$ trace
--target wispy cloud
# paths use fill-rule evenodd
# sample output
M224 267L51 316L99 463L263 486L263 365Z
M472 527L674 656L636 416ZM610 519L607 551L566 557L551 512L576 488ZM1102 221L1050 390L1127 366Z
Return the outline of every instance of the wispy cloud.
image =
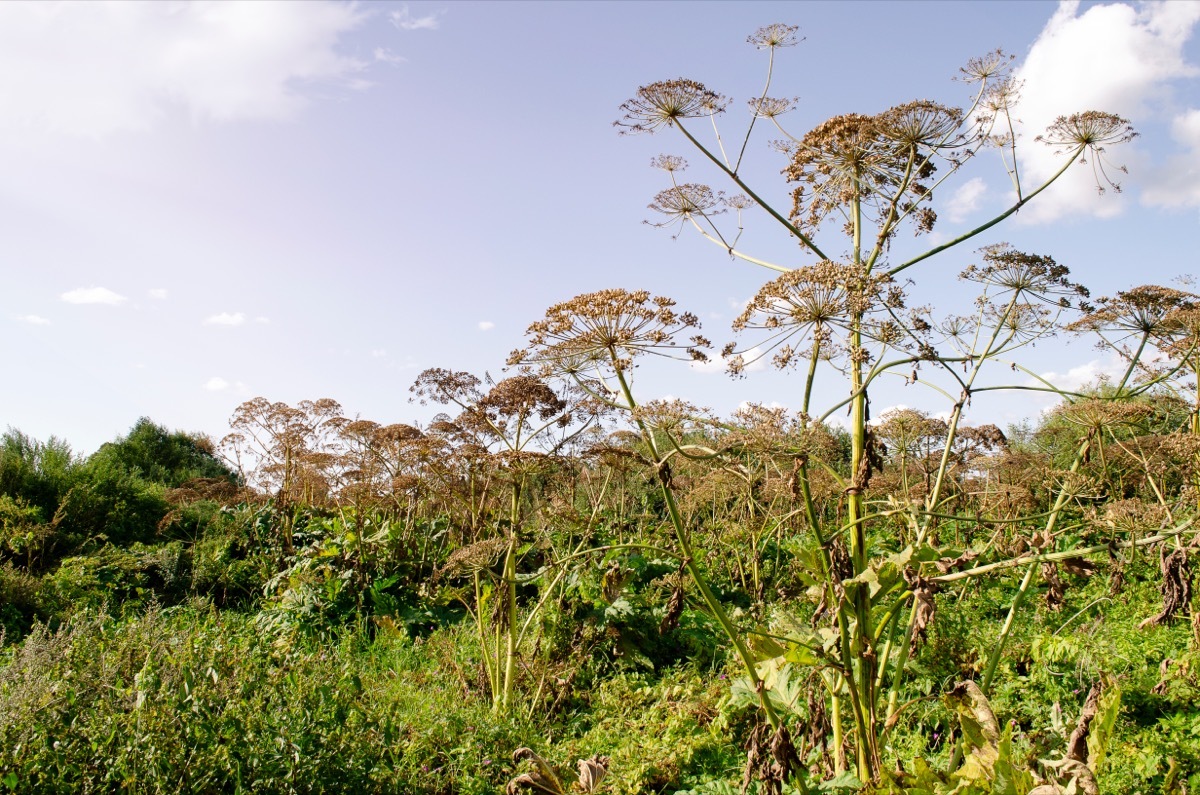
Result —
M92 304L119 305L128 299L104 287L89 287L87 288L78 288L61 294L61 300L73 304Z
M975 177L962 184L951 196L944 209L943 214L947 220L956 223L962 222L979 208L981 199L987 190L986 184L982 178Z
M206 325L239 326L244 324L246 320L245 314L241 312L231 313L224 312L205 318L203 322Z
M1091 5L1081 14L1078 0L1062 1L1018 69L1017 77L1024 85L1016 113L1023 122L1023 183L1033 188L1060 168L1063 160L1049 148L1032 141L1059 116L1096 109L1136 120L1163 114L1170 100L1174 81L1196 75L1198 70L1184 59L1184 47L1200 18L1200 2L1149 2L1136 7L1123 3ZM1051 189L1020 214L1024 221L1047 222L1072 213L1108 218L1121 212L1126 198L1111 191L1100 196L1090 158L1088 166L1074 167ZM1134 143L1110 150L1105 156L1113 164L1135 165L1146 158ZM1143 185L1153 169L1139 166L1134 173Z
M374 60L393 65L398 65L407 62L406 58L393 52L389 49L385 47L378 47L373 51Z
M485 332L489 331L495 328L495 323L491 321L485 321L487 320L478 322L478 329Z
M362 24L370 15L357 4L314 0L303 3L0 3L0 91L5 107L0 132L35 140L46 133L91 137L153 128L174 109L181 109L194 120L280 119L288 117L305 104L304 87L325 82L353 86L366 63L337 53L339 38Z
M210 391L223 391L229 388L230 384L227 380L218 376L214 376L205 383L203 389Z
M270 318L263 316L256 316L254 320L255 324L266 325L271 323Z
M438 14L434 13L418 17L413 16L409 7L406 3L398 9L391 12L389 16L393 24L398 28L405 31L422 30L437 30L439 26Z
M158 300L165 300L168 296L168 291L164 288L153 288L148 290L148 295L151 299Z
M34 314L26 314L24 315L20 315L15 318L17 321L32 325L48 325L52 322L44 317Z

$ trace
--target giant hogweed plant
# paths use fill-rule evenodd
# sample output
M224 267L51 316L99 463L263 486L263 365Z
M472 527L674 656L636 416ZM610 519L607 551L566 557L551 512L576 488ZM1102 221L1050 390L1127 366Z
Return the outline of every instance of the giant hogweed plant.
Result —
M439 575L442 579L468 575L474 589L462 601L474 618L494 709L503 712L513 707L520 647L532 628L535 608L523 624L518 621L517 593L519 561L525 551L523 540L530 484L537 472L595 423L598 415L592 402L581 399L577 391L556 391L538 378L524 373L494 383L488 378L488 391L483 391L484 382L472 374L436 368L421 372L411 390L415 399L459 408L457 417L440 417L433 423L443 435L457 438L457 451L445 459L462 461L467 471L457 467L442 473L446 481L471 481L481 462L502 483L507 495L507 509L495 520L486 535L455 551ZM498 561L501 569L497 578L491 569ZM545 590L553 592L557 578ZM472 488L471 505L477 503Z
M1022 147L1012 115L1020 93L999 51L967 63L961 78L976 90L965 110L921 99L874 114L844 113L796 136L783 123L797 102L769 96L777 52L797 43L796 27L772 24L748 39L770 57L766 87L752 100L744 135L726 136L718 123L730 101L696 81L680 79L648 84L622 106L622 133L679 133L739 193L729 196L705 184L681 181L685 159L669 154L653 160L671 181L649 206L664 217L661 226L686 225L733 257L780 274L761 288L734 323L735 332L755 335L751 345L728 344L721 353L732 374L741 374L756 356L804 374L797 401L802 428L819 429L838 412L848 412L850 447L848 474L813 450L794 450L796 510L819 549L811 574L828 625L812 632L796 623L750 631L733 623L713 594L694 551L671 472L674 457L701 459L725 454L673 436L656 405L636 401L631 383L636 359L649 354L704 360L709 341L693 333L699 322L667 298L620 290L601 291L557 305L529 329L529 344L509 361L572 380L629 417L652 456L678 554L744 667L747 687L776 736L771 748L791 748L785 725L790 702L775 693L785 664L817 667L827 690L836 773L852 770L862 782L886 778L882 749L887 733L906 707L900 700L908 658L932 620L937 589L994 571L1023 568L1022 584L986 663L979 694L985 698L1022 599L1042 566L1115 547L1153 544L1190 530L1188 516L1154 536L1090 547L1058 548L1064 513L1079 497L1074 477L1096 445L1096 434L1085 433L1049 504L1025 516L1003 519L1012 528L1037 527L1024 554L972 564L975 553L960 556L938 545L938 527L978 523L987 517L955 515L948 492L965 413L974 394L1002 389L1032 389L1080 399L1048 383L997 385L980 378L985 369L1021 371L1021 349L1059 331L1070 313L1082 309L1098 323L1108 315L1087 303L1087 291L1070 280L1068 269L1047 256L1028 254L1003 244L988 246L961 276L980 288L973 313L943 317L909 303L909 283L919 265L975 239L1022 209L1076 164L1091 163L1100 189L1117 188L1107 150L1137 135L1125 118L1094 110L1060 117L1034 143L1058 150L1063 164L1043 182L1030 185L1022 167ZM882 465L883 449L870 417L871 399L887 377L927 386L945 397L950 407L940 454L921 494L870 500L870 480ZM930 233L938 220L931 202L975 156L989 148L999 152L1016 198L1005 210L968 231L898 262L891 259L893 241L904 227ZM777 129L792 191L790 208L777 208L743 178L742 165L755 129L763 124ZM750 254L741 244L743 213L760 209L800 246L802 262L781 264ZM1112 394L1120 399L1144 391L1194 363L1194 347L1175 354L1175 363L1149 378L1137 378L1145 347L1157 338L1144 325L1134 328L1128 369ZM843 494L843 509L832 519L815 505L812 485L816 476L834 479ZM832 377L845 385L845 397L827 409L813 406L818 381ZM891 556L871 555L870 530L900 526ZM773 776L783 778L799 764L781 751ZM1175 316L1176 327L1185 327L1191 315Z

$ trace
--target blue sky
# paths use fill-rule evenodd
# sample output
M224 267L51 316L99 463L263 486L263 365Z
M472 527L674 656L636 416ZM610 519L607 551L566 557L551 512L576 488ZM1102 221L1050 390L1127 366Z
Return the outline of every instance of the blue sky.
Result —
M723 344L736 309L770 276L698 239L643 225L664 176L647 165L660 152L690 157L688 178L725 188L674 133L620 138L610 125L640 84L686 76L736 99L722 123L731 132L746 122L744 100L761 90L766 58L744 41L759 26L777 21L801 25L802 44L780 53L773 95L801 97L787 123L799 134L837 113L878 111L913 98L966 103L968 87L950 80L966 60L1001 46L1015 55L1026 88L1019 112L1031 139L1055 115L1097 108L1128 116L1143 135L1112 158L1129 166L1122 193L1097 197L1083 168L978 244L1002 241L1059 259L1097 295L1198 272L1193 243L1200 218L1200 47L1194 39L1200 3L559 3L347 3L313 1L301 3L0 3L0 265L8 277L0 298L5 385L0 392L0 422L42 438L55 433L86 453L146 416L168 426L223 436L235 405L257 395L288 402L332 396L350 413L383 422L427 420L430 411L408 403L408 387L421 369L436 366L495 374L546 306L586 291L618 286L668 295L704 319L706 335ZM638 372L641 395L682 397L726 413L744 400L794 405L798 378L762 370L739 381L665 362ZM998 157L980 157L936 198L944 238L969 228L1005 205L1006 180ZM1075 384L1114 366L1087 343L1042 344L1030 354L1034 368ZM919 299L948 309L963 298L954 276L974 259L974 244L913 274ZM765 132L751 141L747 175L764 196L789 207L782 160ZM809 261L760 215L747 220L746 249L789 266ZM1039 411L1045 400L978 400L970 419L1004 424ZM875 401L941 410L935 399L898 386ZM1055 165L1029 144L1028 174Z

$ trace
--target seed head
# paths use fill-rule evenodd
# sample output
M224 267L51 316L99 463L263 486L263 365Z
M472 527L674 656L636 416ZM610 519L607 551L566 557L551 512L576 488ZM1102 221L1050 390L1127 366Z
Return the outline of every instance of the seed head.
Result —
M727 100L696 81L679 78L674 80L656 82L639 88L635 97L622 104L619 108L625 115L613 124L621 128L622 135L654 131L663 126L671 126L681 119L711 116L724 111Z
M758 49L770 49L795 46L803 39L797 37L798 26L774 23L758 29L747 38L747 42Z
M961 80L968 83L979 82L986 82L994 78L1003 76L1016 56L1005 54L1000 48L979 57L970 59L965 66L960 69L962 75Z
M970 266L960 274L960 278L1000 290L999 295L1016 294L1022 298L1040 301L1066 307L1087 298L1089 294L1087 289L1070 281L1068 268L1058 263L1052 257L1023 253L1012 248L1007 244L999 244L982 249L983 264Z
M712 345L700 335L691 336L686 345L678 345L676 337L701 326L694 314L675 312L673 299L651 296L649 292L612 289L582 295L549 308L544 319L531 324L528 330L529 346L510 355L509 365L530 365L552 374L581 374L589 371L612 369L623 371L632 367L633 359L644 354L653 354L677 359L707 361L705 350Z
M762 97L749 100L748 105L755 116L761 118L774 118L784 114L794 109L799 101L799 97L781 98Z
M668 220L663 223L668 224L687 219L693 215L704 216L722 213L723 194L703 184L685 183L659 192L648 207L666 216Z
M1084 153L1081 163L1087 163L1087 154L1091 155L1097 190L1101 193L1110 188L1117 192L1121 190L1120 184L1113 179L1104 158L1107 145L1127 143L1139 135L1127 120L1114 114L1095 111L1087 111L1057 118L1044 135L1038 136L1036 140L1047 144L1060 152L1075 153ZM1128 170L1122 165L1115 169L1126 174Z
M685 171L688 165L685 159L679 156L663 154L656 157L651 160L651 167L660 169L669 173Z

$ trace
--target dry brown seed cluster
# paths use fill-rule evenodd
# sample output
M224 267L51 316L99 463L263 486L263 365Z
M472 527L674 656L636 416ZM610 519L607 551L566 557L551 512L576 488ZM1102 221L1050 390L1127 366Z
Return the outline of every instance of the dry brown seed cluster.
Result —
M783 98L762 97L749 100L748 104L752 112L756 117L765 118L774 118L784 114L794 109L799 101L799 97Z
M728 101L699 82L682 78L656 82L639 88L635 97L622 104L619 109L625 114L613 124L621 129L622 134L651 133L663 126L670 126L682 119L710 116L722 112Z
M686 170L688 163L683 157L674 155L663 154L656 157L651 160L651 167L670 172L668 173Z
M970 59L960 70L963 82L984 82L1003 75L1016 56L1005 54L1000 48L982 56Z
M701 326L694 314L676 312L674 300L664 297L652 297L649 292L610 289L582 295L549 308L544 319L531 324L528 330L529 346L510 355L509 365L530 365L552 374L582 375L590 371L612 369L623 371L631 367L633 359L644 354L655 354L672 358L707 361L705 351L712 343L697 334L691 336L686 346L679 346L677 337Z
M945 106L929 100L918 100L896 106L875 117L880 135L908 150L920 148L937 149L949 149L963 144L958 132L965 118L961 109Z
M1065 307L1081 302L1089 296L1087 289L1069 280L1069 269L1048 256L1029 254L1015 250L1005 243L983 248L983 265L971 265L960 274L960 278L1000 290L1000 295L1012 294L1025 299L1042 301Z
M1076 332L1088 331L1130 333L1143 333L1155 336L1170 336L1172 329L1168 319L1177 311L1200 308L1200 296L1180 290L1154 285L1144 285L1097 300L1095 309L1067 327Z
M957 147L965 142L954 132L962 121L962 112L924 100L898 106L875 116L851 113L833 117L810 131L790 149L791 162L784 172L789 181L799 183L793 192L792 222L815 229L831 214L841 212L856 198L881 221L895 209L909 211L932 196L925 182L937 171L931 155L939 149ZM914 216L920 231L931 229L935 216L929 211Z
M1128 121L1115 114L1097 111L1088 111L1067 116L1059 116L1050 126L1045 134L1038 136L1036 140L1057 148L1071 150L1084 147L1094 152L1101 151L1108 144L1127 143L1139 135Z
M794 46L802 39L797 37L798 26L779 23L773 23L766 26L761 27L747 38L747 42L759 49L769 49Z
M1047 144L1061 152L1072 153L1084 152L1092 155L1092 165L1098 191L1103 194L1109 187L1120 193L1120 184L1113 179L1103 158L1108 145L1127 143L1139 135L1127 120L1114 114L1096 111L1087 112L1058 117L1045 134L1038 136L1036 140ZM1123 174L1128 170L1122 165L1115 169ZM1081 162L1086 162L1086 156Z
M902 296L890 292L894 284L888 275L869 275L860 267L824 261L815 265L802 267L785 273L763 286L733 323L734 331L741 331L750 328L775 329L790 328L801 329L830 326L845 327L852 319L879 309L886 303L894 308L902 307Z
M703 184L685 183L659 192L649 206L649 208L668 217L664 225L689 218L694 215L709 216L722 213L723 194Z

